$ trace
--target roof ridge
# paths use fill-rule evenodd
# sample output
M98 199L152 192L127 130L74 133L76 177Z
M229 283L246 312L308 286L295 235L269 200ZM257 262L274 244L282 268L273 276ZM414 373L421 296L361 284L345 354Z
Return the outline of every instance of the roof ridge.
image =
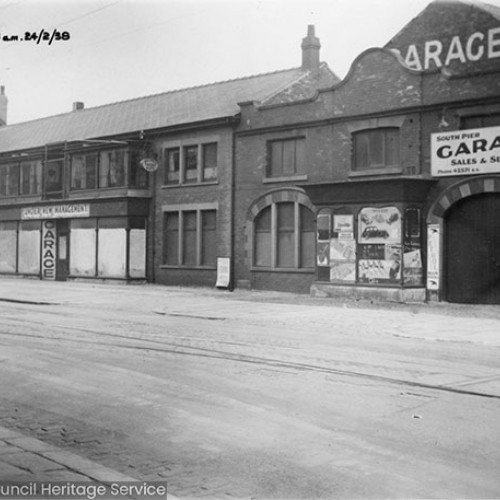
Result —
M159 96L177 93L185 91L200 89L223 84L267 76L300 70L300 67L294 67L292 68L284 69L233 78L197 85L149 94L144 96L129 98L113 102L90 107L77 110L78 111L69 111L53 115L37 118L0 127L0 131L17 126L24 125L35 122L54 118L67 115L70 116L76 113L81 114L85 112L129 102L138 101Z

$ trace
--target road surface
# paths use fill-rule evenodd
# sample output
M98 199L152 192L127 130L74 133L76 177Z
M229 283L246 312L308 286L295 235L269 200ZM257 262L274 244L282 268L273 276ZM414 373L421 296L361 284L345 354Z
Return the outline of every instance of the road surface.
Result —
M77 453L140 480L167 479L170 493L182 498L500 498L500 360L500 321L497 313L481 318L461 313L459 309L383 306L301 300L284 295L235 293L150 286L136 287L13 281L8 287L0 284L0 296L15 295L17 302L0 301L0 423Z

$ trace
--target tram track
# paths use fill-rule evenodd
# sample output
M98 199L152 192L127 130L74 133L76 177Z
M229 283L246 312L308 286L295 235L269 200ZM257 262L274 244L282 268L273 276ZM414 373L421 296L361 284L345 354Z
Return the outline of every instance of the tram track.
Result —
M16 333L5 331L0 331L0 335L8 335L12 337L23 337L44 340L51 340L103 346L133 350L204 358L243 363L261 367L285 369L300 372L310 372L321 373L343 377L355 378L387 384L441 392L492 399L500 399L500 395L486 392L481 392L453 386L428 383L353 370L347 370L324 365L291 361L239 353L216 349L210 347L188 346L177 343L111 333L85 328L65 326L57 326L57 327L89 333L103 337L143 343L128 344L121 342L109 342L100 340L60 336L53 336L49 337L30 333ZM471 385L475 382L471 381Z

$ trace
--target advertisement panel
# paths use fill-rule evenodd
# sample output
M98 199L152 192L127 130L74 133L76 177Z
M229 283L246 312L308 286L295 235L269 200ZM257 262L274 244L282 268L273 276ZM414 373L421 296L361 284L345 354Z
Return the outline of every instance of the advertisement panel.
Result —
M500 171L500 127L486 127L486 128L462 130L451 132L431 134L431 175L437 177L463 175L496 173Z
M395 207L387 207L381 208L367 207L360 210L358 227L359 233L359 243L368 244L376 244L401 243L401 216L399 210Z

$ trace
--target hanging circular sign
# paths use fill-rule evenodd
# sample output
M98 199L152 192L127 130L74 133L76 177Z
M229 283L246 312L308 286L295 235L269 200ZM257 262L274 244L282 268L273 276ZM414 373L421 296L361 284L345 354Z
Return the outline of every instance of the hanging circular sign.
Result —
M140 165L147 171L149 172L153 172L157 170L159 165L158 166L158 161L152 158L145 158L140 161Z

